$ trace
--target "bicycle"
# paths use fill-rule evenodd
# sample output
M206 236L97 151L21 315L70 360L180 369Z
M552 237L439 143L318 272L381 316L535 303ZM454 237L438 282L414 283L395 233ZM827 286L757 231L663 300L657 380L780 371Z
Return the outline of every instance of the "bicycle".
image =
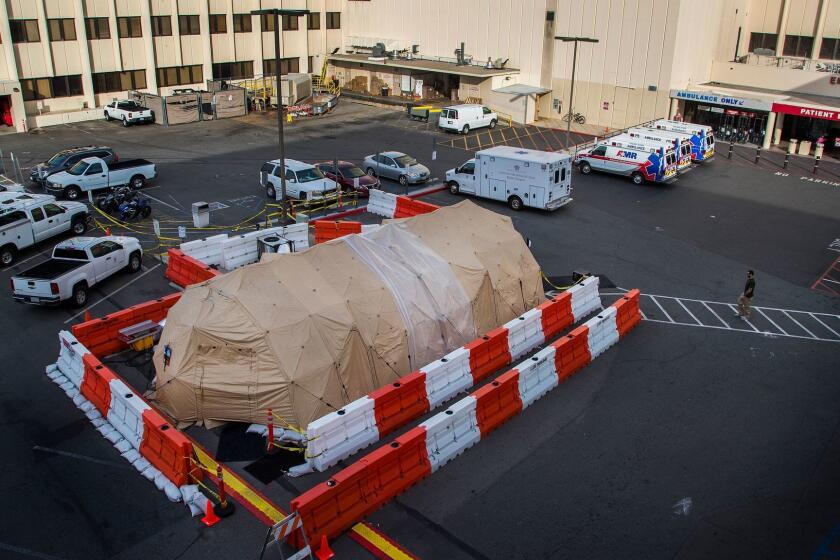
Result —
M575 124L585 124L586 120L585 116L580 113L568 113L563 116L563 121L569 123L571 118Z

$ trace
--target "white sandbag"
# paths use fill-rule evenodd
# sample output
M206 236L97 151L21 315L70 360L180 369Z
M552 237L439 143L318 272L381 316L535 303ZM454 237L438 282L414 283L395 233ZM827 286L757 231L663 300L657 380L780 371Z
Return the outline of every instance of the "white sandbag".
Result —
M123 438L119 441L114 444L115 447L121 454L133 449L130 442L129 442Z

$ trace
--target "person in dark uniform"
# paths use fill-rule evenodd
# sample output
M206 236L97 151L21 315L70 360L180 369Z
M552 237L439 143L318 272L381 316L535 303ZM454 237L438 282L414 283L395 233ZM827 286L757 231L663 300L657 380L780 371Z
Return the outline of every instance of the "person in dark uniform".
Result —
M749 319L750 315L750 309L751 301L754 295L755 283L754 274L754 270L748 270L747 277L743 293L739 297L737 302L738 304L738 313L735 315L744 319Z

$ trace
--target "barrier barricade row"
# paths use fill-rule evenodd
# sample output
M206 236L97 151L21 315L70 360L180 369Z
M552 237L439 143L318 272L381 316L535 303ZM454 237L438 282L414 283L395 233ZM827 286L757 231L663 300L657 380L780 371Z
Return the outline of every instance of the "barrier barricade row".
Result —
M620 337L622 337L637 324L641 319L641 315L639 305L640 292L637 288L628 292L615 304L616 310L616 326Z
M609 323L614 324L619 308L629 331L640 320L639 297L629 294L583 325L502 375L396 439L391 443L371 452L324 482L305 492L291 502L291 510L299 513L310 541L323 535L334 538L402 492L442 467L556 386L571 373L565 373L564 364L580 364L583 356L589 363L590 333L610 338Z
M144 435L143 413L150 409L149 405L143 400L125 383L121 379L115 378L110 381L110 390L111 400L107 415L108 421L124 438L130 442L135 449L139 449Z
M183 253L180 249L170 248L168 251L168 261L165 276L171 281L181 287L185 287L208 280L222 273L221 272L198 260Z
M362 225L360 222L346 221L330 221L322 220L314 222L315 236L315 243L318 244L350 234L357 234L362 232Z
M378 189L371 189L369 195L367 210L368 212L388 218L393 218L396 210L397 198L396 194L386 192Z
M108 315L78 324L71 327L72 333L91 353L100 358L127 349L127 344L118 339L118 330L149 320L158 322L165 318L169 309L180 299L180 293L174 293L167 296L132 306L123 310L112 313Z
M396 205L393 217L396 218L405 218L432 212L440 208L439 206L404 196L398 196L396 200Z
M111 404L111 396L110 383L117 379L114 373L108 368L103 365L97 357L92 354L87 354L83 357L84 371L84 378L81 387L81 392L96 408L103 415L107 415Z
M84 375L84 368L83 357L90 352L74 335L67 331L60 331L59 336L60 347L57 367L66 378L78 389L81 387Z
M343 408L341 414L333 412L309 424L305 433L310 442L307 454L309 464L315 469L321 471L378 440L402 425L439 406L548 340L575 322L574 308L581 317L601 307L597 277L590 277L566 292L458 349L391 384L381 388ZM354 415L369 409L373 401L373 415L366 414L364 423L358 421Z
M182 243L180 245L180 249L184 254L196 259L207 265L223 266L223 244L228 238L228 234L219 234L205 238Z

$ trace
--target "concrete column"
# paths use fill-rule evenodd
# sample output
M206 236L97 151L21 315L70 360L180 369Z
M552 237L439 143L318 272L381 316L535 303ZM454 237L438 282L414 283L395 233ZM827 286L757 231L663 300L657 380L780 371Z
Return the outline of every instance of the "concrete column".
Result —
M116 10L116 0L111 0L108 2L109 14L109 22L110 34L114 52L116 70L121 71L124 69L122 64L121 49L117 19Z
M212 68L212 48L209 21L209 0L200 0L199 4L200 12L200 30L202 42L203 64L203 77L205 81L213 79Z
M141 0L140 4L141 8L141 26L145 53L146 65L146 73L147 89L156 94L158 93L158 88L156 72L156 63L154 41L152 30L151 17L151 8L150 4L151 0Z
M775 128L776 117L776 113L772 111L768 113L768 118L766 123L765 132L763 139L762 145L762 149L769 149Z
M828 10L827 8L828 0L821 0L817 18L817 24L815 32L813 47L810 58L813 59L817 59L820 52Z
M179 22L179 8L177 0L176 0L171 3L173 10L171 17L172 17L171 25L172 25L175 54L176 64L178 66L183 66L182 45Z
M263 47L263 36L261 28L261 20L259 15L252 15L252 40L256 40L256 47L254 50L254 71L255 75L263 75L263 60L264 56ZM257 0L257 5L255 9L263 9L262 0Z
M47 17L44 2L44 0L38 0L36 4L36 8L38 12L37 18L41 40L48 76L55 76L55 71L52 54L47 22ZM77 37L84 37L84 34L79 36L77 32Z
M679 100L676 98L672 98L669 109L668 120L672 120L679 110Z
M781 140L782 131L785 115L784 113L778 113L776 117L775 127L773 133L772 145L779 145Z
M238 54L236 50L236 46L235 35L233 31L233 0L228 0L226 7L226 11L225 15L227 30L227 37L229 42L230 50L233 54L233 59L237 61L239 60Z
M75 0L74 21L75 30L79 44L79 52L82 68L82 83L85 100L88 108L96 108L96 104L92 76L92 66L91 62L89 42L86 38L85 19L84 3L83 0Z
M783 0L782 11L779 24L777 42L775 52L776 56L782 56L785 39L789 13L791 5L791 0Z

